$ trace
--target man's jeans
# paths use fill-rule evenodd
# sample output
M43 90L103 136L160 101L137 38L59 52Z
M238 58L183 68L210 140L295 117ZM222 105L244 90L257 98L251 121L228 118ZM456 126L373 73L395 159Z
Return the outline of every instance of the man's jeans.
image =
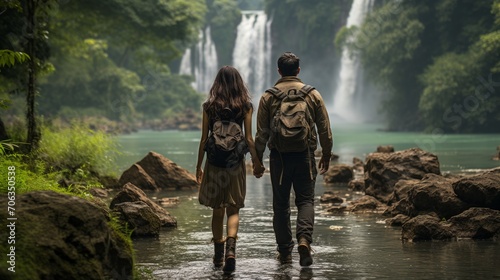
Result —
M312 239L314 220L314 191L317 172L313 153L308 156L308 151L296 153L280 153L275 150L271 150L270 159L270 172L273 191L273 225L279 252L285 254L292 252L294 245L291 228L290 215L290 195L292 185L295 193L295 204L298 209L296 228L296 238L304 237L312 244Z

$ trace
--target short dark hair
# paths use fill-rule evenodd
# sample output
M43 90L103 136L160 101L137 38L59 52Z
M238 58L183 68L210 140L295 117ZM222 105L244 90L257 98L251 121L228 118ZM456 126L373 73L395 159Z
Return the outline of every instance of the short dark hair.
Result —
M278 68L280 71L282 76L296 76L298 73L299 64L300 60L299 57L294 54L290 52L284 52L279 58L277 62L278 66Z

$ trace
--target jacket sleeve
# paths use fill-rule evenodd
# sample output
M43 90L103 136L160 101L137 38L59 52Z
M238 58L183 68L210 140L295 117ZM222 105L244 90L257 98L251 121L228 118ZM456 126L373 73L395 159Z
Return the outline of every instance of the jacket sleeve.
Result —
M266 92L261 98L259 104L257 115L257 130L255 138L255 144L257 155L260 161L263 162L263 155L268 141L270 136L270 117L269 112L270 108L268 103L269 99L265 100Z
M319 92L315 96L317 100L315 108L316 121L315 121L317 128L319 141L322 149L323 156L331 156L332 151L333 147L333 137L330 124L329 117L326 107L323 100Z

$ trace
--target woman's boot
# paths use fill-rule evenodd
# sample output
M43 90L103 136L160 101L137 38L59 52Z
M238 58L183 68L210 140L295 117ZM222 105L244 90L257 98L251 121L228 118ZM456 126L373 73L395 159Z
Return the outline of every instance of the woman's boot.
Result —
M235 259L236 239L233 237L228 237L226 240L225 263L223 269L224 272L231 272L235 270L235 263L236 263Z
M215 267L221 267L224 263L224 241L218 242L214 241L214 253L213 262Z

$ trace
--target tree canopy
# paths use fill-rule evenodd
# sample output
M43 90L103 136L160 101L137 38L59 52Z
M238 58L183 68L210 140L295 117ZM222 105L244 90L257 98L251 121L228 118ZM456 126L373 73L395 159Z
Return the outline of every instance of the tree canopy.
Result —
M365 23L361 28L356 41L352 47L361 53L363 64L371 80L376 81L387 94L387 99L383 109L388 117L390 128L398 130L407 129L424 129L429 131L452 132L498 132L500 128L498 77L500 61L499 0L477 1L433 0L413 1L402 1L384 1L367 18Z

